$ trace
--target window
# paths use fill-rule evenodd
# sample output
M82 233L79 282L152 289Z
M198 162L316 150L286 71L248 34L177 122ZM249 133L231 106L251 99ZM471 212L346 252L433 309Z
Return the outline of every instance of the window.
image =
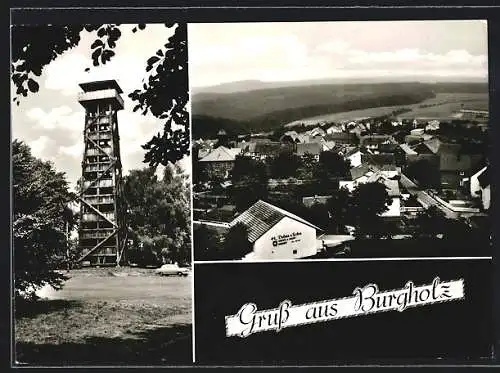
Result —
M293 250L293 254L296 255L297 254L297 250L295 250L297 249Z

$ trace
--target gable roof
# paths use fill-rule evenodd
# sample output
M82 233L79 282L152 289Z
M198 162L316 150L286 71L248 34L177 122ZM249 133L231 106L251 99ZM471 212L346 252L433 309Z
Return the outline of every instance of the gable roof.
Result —
M345 156L346 158L354 155L358 153L361 153L360 149L357 147L348 147L350 148L346 148L346 150L344 154L344 158Z
M322 144L318 142L313 142L311 143L298 143L296 146L296 151L297 155L303 155L307 153L314 155L318 155L321 153L322 149Z
M394 138L390 135L367 135L365 136L361 136L360 139L360 145L364 146L369 145L379 145L385 143L394 143Z
M366 182L368 183L379 182L385 185L386 188L390 197L395 197L400 196L399 182L397 180L393 180L388 178L383 174L382 175L381 171L377 171L377 172L370 176Z
M414 155L419 154L408 145L403 143L404 144L400 144L400 148L407 154L410 155Z
M435 138L434 138L424 142L424 144L433 154L437 153L440 147L441 143L439 139Z
M485 167L478 177L479 185L480 183L481 188L484 188L490 185L489 174L489 168L487 167Z
M282 151L292 151L293 149L293 144L283 144L279 142L265 142L261 143L256 143L254 150L254 152L258 154L269 155L276 155L280 153Z
M361 157L362 157L362 163L367 163L371 165L380 166L388 164L395 164L395 157L393 153L385 153L373 154L363 153Z
M361 165L350 169L350 172L352 180L355 180L367 174L371 171L372 171L370 167L367 165Z
M324 141L320 144L322 144L324 150L333 151L339 152L342 148L342 147L336 145L334 141Z
M198 161L202 162L233 161L235 160L236 156L236 155L242 150L238 148L233 149L229 149L223 146L219 146L211 152L201 159Z
M305 220L289 212L264 201L259 200L233 220L230 224L230 227L242 222L248 229L248 238L249 242L253 243L285 217L287 217L316 229L317 230L321 230L320 228Z
M419 143L413 147L413 151L414 150L416 154L435 154L431 149L431 148L424 143Z
M335 133L328 134L324 137L326 141L354 141L356 138L355 134L351 133L341 132L333 132Z

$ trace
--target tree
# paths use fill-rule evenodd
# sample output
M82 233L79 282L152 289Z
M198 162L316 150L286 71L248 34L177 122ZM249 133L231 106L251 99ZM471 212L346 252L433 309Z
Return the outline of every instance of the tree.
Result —
M315 157L311 154L306 152L301 158L301 164L298 170L297 171L297 175L299 179L312 179L315 168L318 162L317 161Z
M224 258L225 259L229 260L233 259L238 260L243 258L247 254L252 251L252 246L248 239L248 227L240 222L231 227L226 234L223 244Z
M190 193L186 177L178 166L169 166L165 167L162 180L157 179L155 168L146 168L139 170L133 170L125 177L124 188L124 195L128 209L128 222L135 249L130 253L145 262L144 264L153 264L157 261L187 263L191 261L190 255L191 251L190 223Z
M196 225L193 229L193 238L194 252L195 260L215 260L222 259L221 240L219 236L215 231L210 229L205 225Z
M446 218L444 214L440 209L435 206L431 206L421 212L419 212L415 220L416 225L418 226L417 231L417 235L425 237L434 237L440 233L444 233L446 226Z
M190 152L189 114L187 110L187 104L189 99L188 84L187 24L165 23L166 28L175 28L174 33L158 51L146 61L145 68L147 75L143 80L143 86L127 95L137 103L133 111L141 110L142 114L150 113L157 118L165 121L163 129L142 147L146 150L144 161L151 166L164 165L177 162ZM71 25L15 26L11 29L12 41L12 54L11 79L17 90L13 100L18 106L22 97L26 97L29 92L36 93L39 89L38 77L40 77L44 68L66 51L77 46L80 42L82 32L97 32L97 37L91 46L91 56L93 67L111 61L115 54L114 50L123 36L119 24L105 24L103 25ZM140 24L131 31L145 30L146 25Z
M434 158L436 162L431 162L430 160L426 159L420 159L412 163L407 167L406 172L409 177L416 179L421 187L426 188L434 188L439 187L440 183L438 165L435 163L440 161L438 158Z
M249 157L241 156L237 156L231 174L231 179L233 184L230 190L230 194L237 211L243 211L260 199L266 199L268 195L268 176L266 166L263 162L255 160Z
M349 222L349 220L352 216L351 211L351 197L350 193L348 189L344 187L337 190L328 201L326 206L331 215L331 226L333 230L337 233L344 233L345 227Z
M275 178L281 178L296 177L298 168L301 166L301 158L295 154L288 152L281 152L275 157L271 159L270 165L271 175Z
M366 235L377 238L383 235L383 220L380 216L383 212L387 211L391 200L384 184L378 182L361 184L355 189L352 195L352 202L354 213L356 220L356 232L358 236L364 236Z
M57 172L51 163L43 161L32 156L29 146L15 139L12 144L13 198L13 244L15 281L14 285L16 296L24 295L32 298L36 290L48 284L57 289L61 288L66 277L55 271L66 261L67 238L66 234L67 224L75 224L68 219L67 205L75 196L69 192L68 185L64 173Z
M323 204L319 203L315 203L307 209L307 220L326 231L330 224L330 214L327 207Z
M350 169L350 160L345 160L342 156L335 152L329 151L325 151L320 153L317 175L321 178L343 177L347 175Z

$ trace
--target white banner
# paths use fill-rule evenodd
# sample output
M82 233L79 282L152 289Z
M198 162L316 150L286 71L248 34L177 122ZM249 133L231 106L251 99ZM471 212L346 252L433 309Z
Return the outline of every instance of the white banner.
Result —
M450 301L464 299L464 279L442 282L437 276L430 285L415 286L412 281L408 281L403 288L381 292L376 284L369 284L363 287L354 289L353 296L297 305L292 305L291 301L285 299L277 308L258 311L255 303L248 303L242 306L236 315L226 316L226 337L235 336L246 337L254 333L269 331L279 331L284 328L369 314L390 311L397 311L401 312L408 308L428 305Z

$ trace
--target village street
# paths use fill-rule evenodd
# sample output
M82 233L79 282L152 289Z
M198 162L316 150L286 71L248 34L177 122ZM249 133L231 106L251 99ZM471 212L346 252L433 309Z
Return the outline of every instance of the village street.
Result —
M403 186L407 189L410 194L415 196L422 205L426 208L431 206L435 206L441 210L445 214L447 218L456 219L459 217L459 214L451 210L442 204L440 203L426 192L420 189L415 183L402 173L400 181Z

